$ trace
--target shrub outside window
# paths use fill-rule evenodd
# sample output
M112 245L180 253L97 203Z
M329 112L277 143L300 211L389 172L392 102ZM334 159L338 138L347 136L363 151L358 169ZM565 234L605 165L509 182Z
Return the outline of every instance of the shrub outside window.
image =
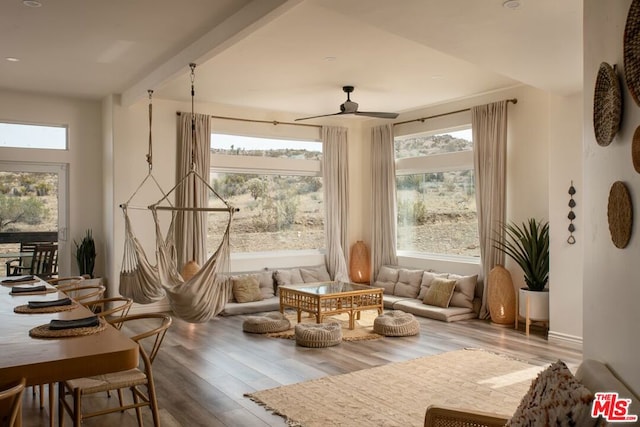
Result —
M319 250L324 248L324 210L322 180L320 170L320 161L322 153L322 144L316 141L294 141L212 134L211 185L219 195L241 210L235 214L231 229L230 241L232 253L314 249ZM226 221L222 220L219 214L209 214L208 229L208 250L212 252L218 244L226 226ZM220 203L212 199L209 206L216 206Z
M455 256L480 257L475 194L471 132L470 128L455 131L395 137L396 161L397 221L397 248L400 253L405 252Z

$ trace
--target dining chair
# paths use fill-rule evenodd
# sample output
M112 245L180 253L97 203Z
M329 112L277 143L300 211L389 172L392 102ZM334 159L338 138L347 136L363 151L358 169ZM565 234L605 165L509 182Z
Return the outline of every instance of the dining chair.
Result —
M5 263L5 271L7 276L15 276L27 274L30 270L34 249L39 243L37 242L20 242L19 257L8 260Z
M30 264L12 265L11 267L7 266L8 270L10 267L12 275L19 275L28 274L35 275L44 280L47 280L57 275L58 271L58 247L57 243L36 243L32 253Z
M22 417L22 397L25 386L26 380L23 378L19 380L7 385L7 387L0 390L0 425L11 427L21 425Z
M70 414L75 426L80 426L83 419L131 409L135 409L139 426L143 426L141 408L148 405L152 413L153 420L156 427L160 425L155 388L152 369L152 364L156 357L163 341L165 335L172 322L172 317L164 313L143 313L119 318L108 322L117 327L126 326L125 331L135 331L130 338L138 344L139 348L140 362L138 368L125 371L66 381L59 383L58 402L58 426L63 427L65 411ZM128 389L132 392L132 403L112 407L91 413L82 413L82 397L101 392ZM141 387L146 387L147 392L142 391ZM68 396L72 400L70 404Z
M85 276L68 276L64 277L59 277L47 279L46 282L54 286L60 290L62 290L66 287L73 287L77 282L85 280Z
M66 294L70 298L82 304L95 300L104 298L104 294L106 290L105 285L83 285L81 280L70 285L59 289Z
M83 302L83 305L96 314L111 322L115 321L117 317L126 317L133 303L133 299L119 296L121 297L117 297L94 299ZM114 325L118 330L121 325Z

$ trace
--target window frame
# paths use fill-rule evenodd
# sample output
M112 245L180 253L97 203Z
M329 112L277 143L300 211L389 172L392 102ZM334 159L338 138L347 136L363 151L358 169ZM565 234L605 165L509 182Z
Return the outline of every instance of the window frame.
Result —
M475 175L474 154L473 150L443 153L413 157L406 157L395 160L395 177L408 175L471 170ZM437 253L412 250L401 250L396 247L397 256L418 259L436 260L480 264L480 255L476 256ZM419 135L430 136L472 129L471 122L458 125L394 135L394 146L396 138ZM397 241L398 219L396 214L396 246Z
M213 148L214 139L216 134L239 136L247 136L242 134L233 132L211 132L210 168L209 174L215 173L236 174L277 175L306 176L316 176L322 178L322 160L282 158L263 156L246 156L214 153ZM326 251L326 247L315 249L290 249L286 248L274 251L232 252L231 259L246 259L280 257L324 255ZM297 137L293 138L259 135L251 135L251 137L257 138L289 140L315 142L322 142L318 139Z

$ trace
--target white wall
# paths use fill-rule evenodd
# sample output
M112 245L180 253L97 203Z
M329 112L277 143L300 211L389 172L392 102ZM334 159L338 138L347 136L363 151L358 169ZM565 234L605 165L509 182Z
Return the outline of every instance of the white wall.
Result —
M77 274L78 270L74 255L75 251L74 239L78 241L84 236L86 229L92 229L97 246L96 275L100 276L104 273L105 241L102 225L103 202L102 191L101 109L99 102L79 100L0 90L0 121L58 125L68 125L69 150L39 150L0 148L0 158L5 161L55 163L68 165L68 202L69 206L68 215L69 230L67 244L60 243L59 270L61 275Z
M583 273L583 249L587 231L584 225L584 193L582 159L582 129L583 125L582 110L583 98L581 93L567 97L549 96L550 133L549 142L549 209L550 231L550 251L552 255L550 261L550 326L549 337L581 342L583 336L582 317ZM574 222L576 229L574 234L575 244L571 245L566 241L569 236L568 227L570 223L568 218L570 197L568 193L571 181L576 189L574 197L577 205L573 210L576 215Z
M640 177L634 170L631 159L631 143L636 126L640 123L640 110L631 98L623 78L623 37L626 18L632 0L609 1L585 0L584 5L584 154L584 224L588 224L584 234L584 288L583 293L584 357L604 361L617 373L638 396L640 392L640 372L638 368L640 311L637 304L640 300L640 270L636 265L640 251L637 214L630 242L625 249L618 249L612 243L608 228L607 212L608 196L611 185L616 181L624 181L631 192L632 202L637 212ZM623 108L622 127L613 142L606 148L596 144L592 123L593 107L593 92L600 62L617 63L623 94Z

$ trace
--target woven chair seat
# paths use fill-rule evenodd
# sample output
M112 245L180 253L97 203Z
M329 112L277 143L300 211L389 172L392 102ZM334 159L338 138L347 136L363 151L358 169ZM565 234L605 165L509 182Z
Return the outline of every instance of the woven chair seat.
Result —
M263 315L248 316L243 323L243 332L261 334L286 331L291 328L290 321L281 313L267 313Z
M90 377L81 378L67 381L68 386L72 389L81 388L81 394L90 394L122 388L128 388L133 386L147 384L146 374L137 368L129 370Z
M338 322L327 322L329 323L311 324L303 324L305 323L296 324L295 329L295 333L296 343L301 346L315 348L321 348L338 345L342 340L342 325Z
M397 310L395 310L379 316L375 319L373 329L375 333L386 336L408 336L417 335L419 332L419 323L412 314Z

